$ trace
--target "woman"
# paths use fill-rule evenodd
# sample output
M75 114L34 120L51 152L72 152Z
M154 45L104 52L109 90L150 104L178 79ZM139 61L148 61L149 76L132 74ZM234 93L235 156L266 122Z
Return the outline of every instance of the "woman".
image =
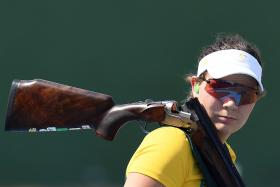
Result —
M262 73L262 66L258 49L238 35L219 36L214 43L208 47L203 49L198 61L199 61L198 68L196 76L192 75L188 75L186 79L190 84L192 89L189 97L197 97L199 101L205 108L208 114L218 131L218 135L222 142L226 144L229 150L232 160L235 161L235 155L233 151L226 142L229 137L243 127L248 119L258 99L263 95L264 91L261 79ZM126 173L127 178L124 187L198 187L204 184L203 177L198 167L192 152L189 141L183 131L174 127L163 127L155 130L147 135L129 162Z

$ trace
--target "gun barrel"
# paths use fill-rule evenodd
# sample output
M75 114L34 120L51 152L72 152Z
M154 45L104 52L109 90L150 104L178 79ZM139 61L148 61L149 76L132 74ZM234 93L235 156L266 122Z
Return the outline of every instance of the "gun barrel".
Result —
M192 140L193 144L197 147L205 164L208 168L212 177L216 180L217 186L222 187L226 186L229 187L244 187L245 185L234 164L231 159L227 150L223 145L217 134L217 131L213 123L209 117L205 109L199 102L197 98L191 98L186 104L189 110L193 110L196 115L198 119L197 124L198 122L198 128L192 135Z

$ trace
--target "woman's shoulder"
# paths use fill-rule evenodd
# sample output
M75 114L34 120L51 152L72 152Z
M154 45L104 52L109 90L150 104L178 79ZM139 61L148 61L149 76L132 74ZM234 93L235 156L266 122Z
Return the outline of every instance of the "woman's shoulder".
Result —
M168 139L171 138L176 138L181 140L185 140L186 138L185 132L182 130L178 128L170 126L165 126L158 128L154 130L147 134L148 135L144 138L152 138L163 137L161 136L168 138Z
M167 186L181 186L189 172L191 171L194 164L193 158L188 140L184 132L180 129L173 127L161 127L147 134L134 154L128 165L127 174L133 172L137 172L151 177L159 181Z
M157 129L154 130L147 135L146 136L142 142L143 146L152 144L153 146L157 145L161 149L170 149L170 148L174 149L178 149L182 151L189 148L189 145L188 140L184 131L178 128L174 127L166 126L168 127L161 127Z

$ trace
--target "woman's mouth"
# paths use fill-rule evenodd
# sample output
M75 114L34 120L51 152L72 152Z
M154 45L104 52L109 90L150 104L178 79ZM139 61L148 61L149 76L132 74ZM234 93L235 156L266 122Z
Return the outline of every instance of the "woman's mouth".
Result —
M217 121L220 122L225 123L229 123L238 119L235 118L230 116L217 116Z

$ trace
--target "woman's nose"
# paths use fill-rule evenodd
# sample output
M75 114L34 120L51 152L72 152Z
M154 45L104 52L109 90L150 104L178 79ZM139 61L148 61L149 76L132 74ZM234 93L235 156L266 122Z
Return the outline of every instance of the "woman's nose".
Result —
M229 97L229 98L226 99L222 101L223 103L223 107L226 108L233 110L237 110L238 106L234 98Z

